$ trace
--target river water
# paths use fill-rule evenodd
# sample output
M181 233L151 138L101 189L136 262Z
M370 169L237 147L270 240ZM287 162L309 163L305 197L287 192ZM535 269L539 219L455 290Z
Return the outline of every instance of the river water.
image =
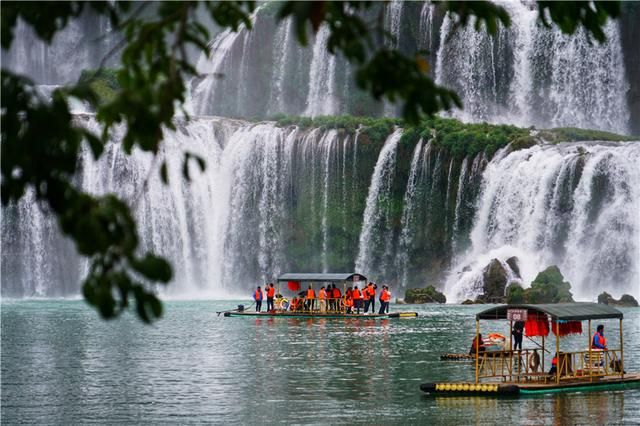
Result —
M365 318L352 320L260 319L216 316L216 311L233 307L241 301L167 301L165 317L154 326L145 326L131 315L106 323L81 300L6 300L2 300L1 401L2 424L83 424L95 422L118 424L181 424L204 423L237 424L336 424L355 423L378 424L640 424L640 390L576 393L515 398L477 397L428 397L419 390L420 382L471 379L474 371L471 363L439 361L440 353L467 351L474 332L474 313L487 306L429 305L409 306L421 315L413 319L374 320ZM624 309L626 371L640 371L640 308ZM604 320L609 347L618 347L617 320ZM562 344L576 350L586 348L587 335L564 338ZM482 331L507 332L507 324L481 322ZM392 310L407 310L407 306L392 305Z

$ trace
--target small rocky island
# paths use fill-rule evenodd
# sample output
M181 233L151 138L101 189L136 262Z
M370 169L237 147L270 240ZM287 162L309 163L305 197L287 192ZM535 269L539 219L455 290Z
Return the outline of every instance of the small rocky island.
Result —
M627 294L622 295L618 301L614 298L608 292L602 292L598 297L598 303L612 306L629 307L639 307L638 301L631 295Z
M437 290L433 285L429 285L428 287L424 288L417 288L407 289L405 295L404 299L405 303L413 304L434 303L446 303L446 296L442 293Z

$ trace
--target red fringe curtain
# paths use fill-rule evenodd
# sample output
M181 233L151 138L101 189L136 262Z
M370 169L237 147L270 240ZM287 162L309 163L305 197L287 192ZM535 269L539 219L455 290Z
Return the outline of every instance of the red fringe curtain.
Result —
M552 332L560 337L572 334L582 334L582 325L581 321L558 321L553 323Z
M546 314L535 314L529 313L527 317L527 321L525 323L525 335L529 337L542 336L547 336L549 333L549 324Z

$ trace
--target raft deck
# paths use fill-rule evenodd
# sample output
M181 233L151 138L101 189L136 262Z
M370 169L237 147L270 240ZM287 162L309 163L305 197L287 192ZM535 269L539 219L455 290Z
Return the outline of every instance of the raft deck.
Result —
M640 374L634 373L620 377L620 375L600 377L594 377L592 381L586 380L564 380L559 383L547 383L538 381L526 382L505 382L463 383L424 383L419 387L422 391L433 396L466 395L521 395L566 392L598 391L635 388L640 388Z
M241 316L252 317L276 317L299 318L350 318L373 319L396 318L409 318L418 316L417 312L394 312L383 314L352 314L332 312L325 313L315 312L291 312L289 311L285 312L271 311L267 312L233 311L223 312L225 317Z

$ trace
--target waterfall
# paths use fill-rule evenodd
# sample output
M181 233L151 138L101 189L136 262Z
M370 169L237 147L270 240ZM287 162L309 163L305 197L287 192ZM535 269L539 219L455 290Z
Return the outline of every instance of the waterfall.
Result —
M308 91L306 115L313 116L334 114L338 112L338 108L335 89L336 56L330 53L327 48L327 42L330 34L328 26L323 25L318 32L315 39L313 50L313 58L311 63L309 87Z
M616 283L617 292L638 294L640 279L640 217L637 212L640 201L640 143L610 144L593 142L538 146L508 154L504 151L493 159L487 166L482 177L482 190L478 201L469 250L463 254L454 266L447 280L447 296L454 300L477 296L477 290L472 284L491 257L503 261L514 255L519 258L523 282L529 284L538 272L551 265L556 264L571 284L576 299L593 299L603 288L603 283Z
M380 252L387 252L390 245L391 233L389 221L390 195L392 181L395 173L396 159L396 150L402 134L402 130L397 128L387 139L379 155L372 175L362 222L362 230L360 236L358 254L355 263L356 272L366 273L372 276L385 273L387 266L384 254L380 257Z
M519 2L504 2L504 6L508 11L513 21L508 30L501 25L496 35L491 37L484 31L476 31L471 23L462 29L456 29L453 18L447 13L440 29L440 46L437 57L436 82L454 89L462 98L464 109L453 111L451 115L467 121L486 121L517 124L522 126L563 127L567 126L593 128L621 133L629 132L630 115L626 97L629 87L625 76L624 57L621 46L619 23L610 21L605 27L607 42L601 45L591 40L582 28L572 36L564 35L558 28L546 29L537 22L537 11Z
M420 166L420 161L422 154L423 141L421 139L414 149L411 162L409 176L405 193L403 199L403 208L401 222L401 232L398 245L397 258L396 264L401 273L401 285L407 288L408 281L410 248L412 241L412 227L413 217L415 214L414 207L419 176Z

